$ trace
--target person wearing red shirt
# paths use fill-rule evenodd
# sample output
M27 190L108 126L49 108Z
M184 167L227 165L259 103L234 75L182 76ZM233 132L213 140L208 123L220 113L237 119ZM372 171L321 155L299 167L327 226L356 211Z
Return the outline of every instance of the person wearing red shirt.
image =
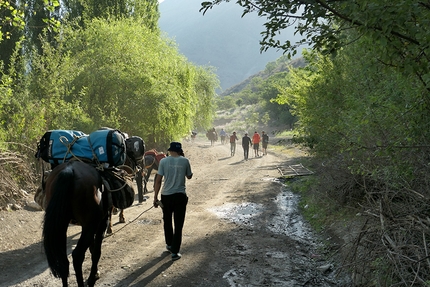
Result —
M255 157L259 157L259 144L261 139L259 134L256 130L253 135L252 140L254 151L254 155Z

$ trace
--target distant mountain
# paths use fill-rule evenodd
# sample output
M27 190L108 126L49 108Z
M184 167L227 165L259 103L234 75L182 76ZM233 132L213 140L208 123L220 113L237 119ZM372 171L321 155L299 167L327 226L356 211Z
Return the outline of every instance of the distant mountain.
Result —
M223 91L237 84L264 69L267 63L275 60L282 55L282 51L271 49L261 54L259 41L261 37L260 33L264 30L264 20L254 13L241 18L243 9L237 4L232 2L221 4L210 10L204 15L199 11L202 0L165 0L159 4L160 15L159 26L161 30L166 32L178 45L180 52L192 62L201 66L209 65L215 67ZM288 34L286 30L282 33L283 38L288 37L293 38L293 30Z
M267 67L259 72L251 76L239 83L227 89L219 95L223 96L227 96L236 93L238 93L247 88L251 88L252 89L251 85L253 78L259 78L265 80L270 77L278 73L289 71L290 67L296 68L301 67L306 67L306 62L304 58L299 58L291 60L288 59L287 56L281 56L275 61L268 63L270 68Z

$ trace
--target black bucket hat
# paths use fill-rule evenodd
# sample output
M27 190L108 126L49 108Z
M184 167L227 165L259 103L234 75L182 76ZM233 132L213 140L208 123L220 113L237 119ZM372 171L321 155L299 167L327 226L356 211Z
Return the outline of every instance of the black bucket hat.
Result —
M183 153L182 147L181 143L177 142L171 142L168 151L173 151L179 153Z

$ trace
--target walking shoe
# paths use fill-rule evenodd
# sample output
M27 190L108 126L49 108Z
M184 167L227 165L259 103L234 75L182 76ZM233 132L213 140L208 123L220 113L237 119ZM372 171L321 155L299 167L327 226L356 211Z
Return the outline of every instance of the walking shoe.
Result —
M172 261L175 261L180 259L181 258L181 254L179 253L175 254L172 254Z
M168 245L166 245L167 252L168 250L171 254L172 252L172 247Z

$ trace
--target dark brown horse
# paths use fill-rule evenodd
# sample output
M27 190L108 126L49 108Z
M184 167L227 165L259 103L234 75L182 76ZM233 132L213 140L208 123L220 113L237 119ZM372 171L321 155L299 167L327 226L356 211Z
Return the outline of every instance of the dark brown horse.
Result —
M93 286L98 278L98 264L101 254L101 245L107 227L108 219L111 208L111 204L107 193L102 193L102 178L96 169L90 165L79 161L69 161L54 168L46 180L44 187L47 205L43 225L43 243L48 264L54 276L62 279L62 286L68 286L69 266L67 255L67 231L69 223L73 220L83 227L81 235L75 248L72 252L73 264L76 276L78 287L84 286L82 267L86 251L90 248L92 264L90 274L87 282L89 286Z
M152 149L147 151L144 155L145 173L143 185L144 185L144 193L148 193L147 187L147 183L150 177L153 170L158 170L158 168L160 160L166 157L166 154L159 152L154 149Z
M218 139L218 135L215 129L216 128L211 128L213 129L208 130L206 134L207 138L211 141L211 146L214 146L214 144Z

